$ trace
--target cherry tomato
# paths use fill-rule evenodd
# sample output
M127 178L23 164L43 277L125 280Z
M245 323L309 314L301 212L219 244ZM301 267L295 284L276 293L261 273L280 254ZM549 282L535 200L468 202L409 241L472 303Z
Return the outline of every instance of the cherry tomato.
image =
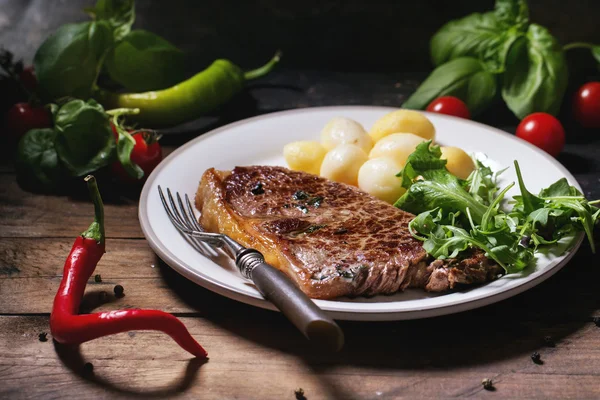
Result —
M470 119L470 113L467 106L463 101L456 97L450 96L444 96L436 99L431 102L425 110L428 111L448 115L454 116L467 119Z
M33 66L28 66L23 69L19 75L19 79L22 84L25 88L27 90L31 93L35 92L37 85L37 79L35 75L34 68Z
M18 140L29 130L37 128L45 128L53 126L50 114L48 110L42 107L33 107L28 103L17 103L10 109L6 115L6 126L7 132L13 140Z
M162 159L162 149L158 141L152 141L151 143L147 143L142 132L132 135L136 142L130 157L132 162L136 164L144 171L144 175L140 182L145 180ZM121 181L126 183L137 182L137 180L129 175L118 161L115 161L111 167L113 172ZM113 126L113 132L117 131Z
M579 88L575 96L573 103L573 110L574 116L577 122L584 127L589 128L600 128L600 82L588 82Z
M553 116L546 113L539 112L531 114L524 118L518 126L516 132L516 136L531 143L555 157L560 153L564 146L565 142L565 134L564 129L560 122Z

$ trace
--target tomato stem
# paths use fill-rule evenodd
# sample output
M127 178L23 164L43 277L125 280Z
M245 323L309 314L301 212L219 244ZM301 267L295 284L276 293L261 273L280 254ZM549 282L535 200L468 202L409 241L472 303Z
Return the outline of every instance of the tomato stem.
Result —
M244 80L250 80L255 79L263 76L269 73L275 66L280 60L281 56L281 51L277 51L276 53L270 61L264 65L256 69L248 71L244 73Z
M573 49L582 48L589 49L593 47L593 45L589 43L581 42L573 42L563 46L563 50L566 51Z

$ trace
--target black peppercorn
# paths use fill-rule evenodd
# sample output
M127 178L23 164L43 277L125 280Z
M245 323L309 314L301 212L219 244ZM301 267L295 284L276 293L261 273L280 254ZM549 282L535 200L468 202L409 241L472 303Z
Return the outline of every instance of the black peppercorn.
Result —
M481 382L484 388L484 389L489 390L493 390L493 382L491 379L487 378L486 378L481 381L483 382Z
M257 195L264 194L265 192L263 186L261 182L258 182L256 185L251 188L251 192L253 195Z
M551 336L545 336L544 338L544 342L545 346L550 347L555 347L555 343L552 338Z
M40 342L45 342L49 339L47 339L47 334L46 332L42 332L40 333L39 333L38 337Z
M600 328L600 317L593 317L592 320L598 328L599 326Z
M94 277L94 281L97 283L103 282L102 281L102 279L100 274L96 274Z
M83 374L86 375L91 375L93 372L93 368L94 370L93 364L89 362L88 362L84 364L83 369Z
M294 392L296 399L297 400L307 400L307 399L304 395L304 390L301 388L299 388L294 391Z
M122 285L116 285L114 288L114 292L117 298L118 297L123 297L124 295L124 289Z
M540 354L538 352L534 352L531 356L532 361L537 364L541 364L542 363Z

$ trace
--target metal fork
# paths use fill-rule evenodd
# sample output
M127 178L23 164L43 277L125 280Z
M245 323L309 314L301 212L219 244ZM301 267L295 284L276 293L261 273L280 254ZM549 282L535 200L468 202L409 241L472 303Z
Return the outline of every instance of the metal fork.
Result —
M266 263L262 254L257 250L245 247L226 235L217 233L205 232L196 219L189 197L185 194L185 206L179 193L175 193L176 203L169 188L166 189L168 202L163 193L162 188L158 186L159 195L166 212L174 226L186 237L191 239L196 244L195 249L201 252L200 245L205 244L219 248L225 248L232 258L243 277L252 281L262 295L279 309L310 341L320 347L337 351L342 348L344 341L344 336L342 331L336 323L329 317L288 278L280 271Z

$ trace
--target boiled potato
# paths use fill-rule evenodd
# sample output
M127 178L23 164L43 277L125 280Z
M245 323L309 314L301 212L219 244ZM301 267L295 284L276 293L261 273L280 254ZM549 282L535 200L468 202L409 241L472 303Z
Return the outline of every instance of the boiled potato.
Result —
M414 134L428 140L435 138L435 129L432 123L422 114L416 111L410 110L397 110L384 116L375 122L369 133L374 142L376 142L385 137L391 134L405 132Z
M355 121L347 118L337 117L329 121L325 126L321 132L321 142L327 150L331 150L342 144L353 144L358 146L368 153L373 146L372 140L365 130L362 125Z
M395 176L401 169L400 164L390 157L380 157L371 159L363 164L358 173L358 185L360 189L382 200L392 204L406 191L402 186L401 178Z
M462 179L466 179L475 168L472 158L462 149L455 147L441 147L441 158L447 160L446 167L450 173Z
M357 145L347 144L342 144L327 153L321 165L320 175L331 180L356 186L358 177L358 170L368 159L367 153Z
M283 151L284 157L289 167L293 170L306 172L318 175L321 167L321 165L326 153L326 149L318 142L314 141L297 141L285 145Z
M382 157L387 157L391 158L395 161L403 168L409 155L416 149L417 145L424 141L422 137L409 133L395 133L387 136L378 141L370 152L369 157L372 159Z

